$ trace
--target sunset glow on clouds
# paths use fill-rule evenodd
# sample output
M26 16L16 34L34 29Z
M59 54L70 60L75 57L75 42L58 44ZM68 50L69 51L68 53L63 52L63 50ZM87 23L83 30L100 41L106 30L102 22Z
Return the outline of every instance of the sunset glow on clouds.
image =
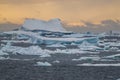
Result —
M20 24L23 23L24 19L27 18L35 18L39 19L48 20L52 18L59 18L66 22L70 24L74 23L74 26L76 22L76 25L81 23L81 20L94 22L98 22L102 20L111 19L120 19L120 0L0 0L0 23L6 22L10 21L9 22Z

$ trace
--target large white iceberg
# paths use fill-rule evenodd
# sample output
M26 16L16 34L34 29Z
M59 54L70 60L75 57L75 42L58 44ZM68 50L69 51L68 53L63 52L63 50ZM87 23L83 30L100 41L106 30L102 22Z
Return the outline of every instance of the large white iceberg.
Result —
M61 20L57 18L56 19L52 19L48 21L41 20L33 19L26 19L22 27L28 30L44 30L58 32L66 32L66 31L63 27L61 23Z

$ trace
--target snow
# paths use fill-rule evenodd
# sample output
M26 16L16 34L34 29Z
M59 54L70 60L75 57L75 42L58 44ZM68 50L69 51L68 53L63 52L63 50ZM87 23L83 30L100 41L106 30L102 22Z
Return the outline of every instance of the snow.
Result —
M66 32L66 31L63 27L61 23L60 19L55 18L57 19L52 19L48 21L39 20L35 19L29 19L25 20L24 24L23 25L24 28L30 30L44 30L58 32Z
M77 66L120 66L120 63L112 64L94 64L88 63L85 63L81 64L77 64Z
M53 65L47 62L36 62L37 64L37 66L51 66Z

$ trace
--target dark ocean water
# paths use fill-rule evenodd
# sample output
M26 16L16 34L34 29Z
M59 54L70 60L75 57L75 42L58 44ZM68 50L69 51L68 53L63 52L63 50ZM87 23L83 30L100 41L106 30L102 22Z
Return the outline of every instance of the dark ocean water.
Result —
M36 61L18 61L2 60L4 61L0 61L0 80L118 80L116 79L120 78L120 67L92 67L88 66L90 67L80 66L82 67L78 66L71 66L63 65L46 67L34 66L34 62Z

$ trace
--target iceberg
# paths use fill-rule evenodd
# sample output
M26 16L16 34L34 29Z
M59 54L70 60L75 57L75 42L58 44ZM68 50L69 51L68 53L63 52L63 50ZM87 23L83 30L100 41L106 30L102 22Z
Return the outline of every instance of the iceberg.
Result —
M51 66L53 65L47 62L37 62L37 66Z
M26 19L22 27L27 30L43 30L57 32L66 32L66 31L63 27L61 23L60 19L56 18L57 19L52 19L48 21L41 20L33 19Z

